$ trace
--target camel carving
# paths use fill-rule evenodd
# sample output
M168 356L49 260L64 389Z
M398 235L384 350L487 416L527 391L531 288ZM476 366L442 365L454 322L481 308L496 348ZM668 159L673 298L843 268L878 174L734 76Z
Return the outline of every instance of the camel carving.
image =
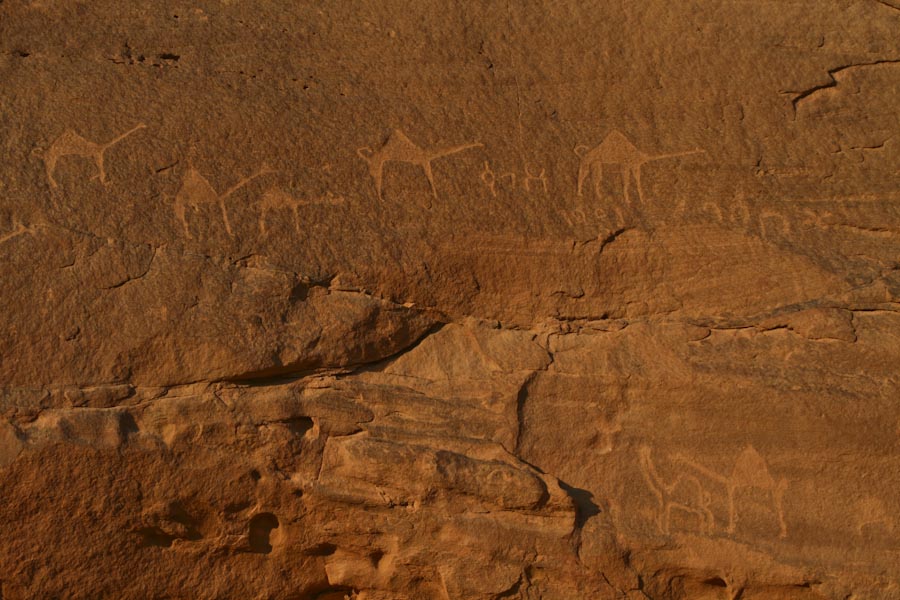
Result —
M590 174L594 188L595 196L600 200L604 165L620 165L624 170L623 176L625 179L624 188L626 199L630 201L629 191L632 187L631 181L633 178L639 200L643 201L643 193L641 179L641 169L644 164L651 161L703 153L704 150L698 149L680 152L656 155L649 155L638 150L626 136L618 131L614 130L597 146L591 149L581 144L575 148L575 153L581 160L578 173L577 190L578 196L582 196L585 181Z
M344 203L344 197L336 196L329 192L323 197L316 199L297 198L282 190L270 187L263 195L259 202L259 229L261 234L265 234L267 230L267 216L272 211L284 209L291 209L294 219L295 230L299 233L301 227L300 208L304 206L314 206L318 205L331 206L337 206Z
M104 161L106 151L126 138L146 126L141 123L106 143L101 144L88 140L70 129L66 130L42 153L34 149L33 154L42 158L45 162L46 174L51 188L58 188L58 184L54 177L58 161L63 157L74 156L93 159L98 172L95 177L105 186L107 182Z
M241 179L234 185L223 193L219 194L205 177L191 165L185 174L180 188L176 195L173 209L176 216L182 224L186 236L192 239L187 217L189 208L196 211L205 205L217 204L220 209L225 228L229 236L233 236L233 232L225 204L227 198L253 180L263 175L276 172L264 165L256 172Z
M378 199L382 201L383 177L384 165L388 162L403 162L416 165L422 168L436 200L438 196L431 164L436 159L457 153L471 148L482 147L480 143L465 144L436 150L423 149L410 140L403 132L398 129L393 131L381 148L375 151L368 147L359 148L356 153L368 164L369 170L375 186Z
M762 490L769 493L772 505L772 510L777 518L779 526L779 538L786 538L787 530L783 510L783 495L788 485L787 481L784 477L777 481L771 476L765 461L762 457L753 447L748 445L738 457L730 474L726 476L718 473L682 455L675 455L674 460L688 467L703 476L724 486L727 492L728 514L728 521L727 532L733 534L736 529L737 518L735 500L736 493L740 488Z
M643 446L638 450L641 469L648 485L656 497L659 503L658 525L662 533L666 534L670 533L671 512L675 509L695 515L699 518L701 532L705 534L712 534L715 524L714 517L709 507L711 502L711 496L704 488L698 478L692 475L680 474L670 481L666 481L658 472L652 460L650 447Z
M881 500L870 495L859 500L855 504L855 524L857 533L861 536L868 534L867 529L871 527L881 529L893 535L895 527L895 522Z

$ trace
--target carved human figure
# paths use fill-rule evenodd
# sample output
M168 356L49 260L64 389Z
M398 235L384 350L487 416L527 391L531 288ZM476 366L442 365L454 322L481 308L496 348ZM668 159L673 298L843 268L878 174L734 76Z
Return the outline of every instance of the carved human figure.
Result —
M494 197L498 197L498 185L500 189L517 190L517 174L513 172L508 172L497 174L494 172L489 162L485 161L483 170L480 176L481 180L488 188ZM527 192L532 192L532 186L534 182L538 182L544 192L548 191L548 181L545 170L542 166L537 174L532 173L528 166L524 166L524 173L521 178L522 184L522 188Z
M578 196L582 196L584 183L589 175L592 179L596 197L601 198L601 188L604 165L621 165L624 169L626 200L630 198L629 193L631 179L634 180L639 200L643 200L643 193L641 181L641 168L647 162L669 158L698 154L706 151L700 149L657 155L649 155L638 150L626 136L615 129L597 146L591 149L581 144L575 148L575 153L581 160L578 173L577 190Z
M357 153L367 164L376 189L377 197L382 201L383 177L384 164L388 162L403 162L416 165L422 168L430 185L435 198L438 197L431 164L435 159L454 154L468 149L483 146L479 143L465 144L442 149L423 149L413 142L400 130L396 129L390 135L381 148L375 151L368 147L358 148Z
M54 177L57 164L60 159L67 156L75 156L92 159L96 166L98 173L95 177L103 184L107 183L104 161L106 151L113 146L139 130L147 126L140 123L133 128L103 144L90 141L70 129L65 130L42 154L38 150L32 151L35 155L40 157L44 160L47 178L51 187L55 189L59 186Z
M241 179L237 183L222 194L217 193L207 179L193 166L189 167L183 178L181 187L176 195L173 209L176 216L182 224L186 237L192 238L187 218L188 209L198 210L205 205L218 204L226 231L232 237L233 233L225 204L225 200L232 194L243 187L251 181L265 174L274 173L273 170L264 165L256 172Z
M700 528L702 533L708 534L712 533L714 526L714 517L709 507L711 502L711 496L704 488L698 478L692 475L679 474L672 481L666 481L658 472L651 456L651 451L649 447L643 446L638 449L641 470L649 487L656 497L659 503L658 525L661 531L666 534L670 533L670 525L672 510L676 509L696 515L700 520Z
M527 165L524 170L525 171L524 186L526 191L530 192L532 188L531 187L533 181L539 182L544 192L548 192L548 181L546 177L545 169L542 167L538 174L532 174Z

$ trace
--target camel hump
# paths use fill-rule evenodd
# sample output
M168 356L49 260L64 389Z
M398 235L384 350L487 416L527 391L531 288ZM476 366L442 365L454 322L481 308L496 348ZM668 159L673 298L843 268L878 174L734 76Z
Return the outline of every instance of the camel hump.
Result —
M617 130L612 130L607 136L604 140L614 144L620 145L622 144L631 145L631 142L624 134Z
M617 130L613 130L606 137L597 149L599 155L604 162L611 163L628 163L633 162L639 158L641 153L626 136Z
M416 146L410 139L402 130L398 129L394 129L388 139L388 143L393 142L405 145L409 145Z
M178 194L187 196L191 198L209 200L214 199L217 195L214 189L208 180L194 167L190 167L185 174Z
M736 485L766 489L773 487L774 483L767 466L761 455L751 446L747 446L741 453L736 462L732 475L732 480Z

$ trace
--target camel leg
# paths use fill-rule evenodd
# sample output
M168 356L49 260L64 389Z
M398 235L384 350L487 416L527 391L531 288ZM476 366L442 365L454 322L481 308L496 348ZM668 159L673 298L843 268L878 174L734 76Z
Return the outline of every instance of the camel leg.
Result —
M631 172L635 180L639 203L643 204L644 199L643 196L643 192L641 180L641 166L639 165L635 167L632 167Z
M707 535L711 535L713 533L715 526L715 521L714 516L709 509L703 509L706 517L706 527L705 527Z
M784 518L782 502L783 494L783 487L776 487L771 490L773 504L779 523L779 538L785 538L787 535L787 527Z
M96 164L98 171L97 177L101 184L106 185L107 183L104 161L104 154L102 150L96 154L95 159Z
M293 217L294 215L295 231L299 234L300 232L300 226L301 224L299 212L299 205L295 202L292 207Z
M267 229L266 224L266 215L268 211L265 207L260 208L259 226L259 230L260 234L265 234Z
M376 194L379 201L383 201L382 188L383 190L383 174L384 164L382 161L378 161L377 165L372 169L372 174L375 185L376 190Z
M670 532L670 521L671 517L672 503L666 503L665 508L662 514L663 516L663 520L661 528L663 533L668 535Z
M54 178L54 174L57 160L56 157L45 158L45 167L48 180L51 188L58 188L58 184Z
M583 186L584 182L587 177L589 170L589 166L583 161L581 161L578 172L577 189L577 194L580 198L583 194Z
M233 233L230 222L228 217L224 199L220 197L219 203L222 215L223 221L226 231L229 235L229 236L233 237Z
M729 523L727 530L729 534L733 534L736 529L736 520L735 501L734 497L735 493L735 488L732 486L728 486L728 501Z
M435 199L438 200L438 195L435 184L434 177L432 169L430 162L425 161L422 165L424 171L427 179L430 185Z
M598 161L591 166L591 175L594 187L595 196L598 200L602 200L602 189L601 191L602 184L603 172L602 163Z
M178 218L182 225L184 230L185 236L189 239L193 239L189 229L189 225L186 216L186 207L177 202L173 209L177 218Z

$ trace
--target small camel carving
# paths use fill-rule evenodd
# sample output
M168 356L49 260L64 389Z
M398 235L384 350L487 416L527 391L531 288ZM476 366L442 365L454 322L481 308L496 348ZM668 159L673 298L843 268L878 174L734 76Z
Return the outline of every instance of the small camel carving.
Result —
M343 204L344 198L340 196L334 196L331 192L327 192L325 197L311 200L295 197L279 189L271 188L264 193L259 203L260 216L259 221L260 233L265 234L267 229L266 218L269 211L291 208L294 218L295 228L299 233L301 224L299 209L303 206L312 206L316 205L335 206Z
M657 155L648 155L638 150L626 136L618 131L614 130L597 146L591 149L581 144L575 148L575 153L581 160L578 173L577 192L578 196L582 196L584 183L589 174L592 178L596 197L601 199L601 188L603 173L603 165L617 164L625 168L625 190L626 200L630 199L629 192L631 179L634 179L639 200L643 201L643 193L641 181L641 168L647 162L669 158L704 153L704 150L698 149L681 152Z
M253 180L263 175L276 172L264 165L256 172L241 179L224 193L220 194L214 189L210 183L198 170L191 165L185 174L180 188L176 195L173 209L176 216L182 223L186 237L192 238L187 218L188 209L199 210L203 205L218 204L221 212L226 231L230 236L234 236L228 216L225 201L229 196Z
M470 148L483 147L480 143L467 144L436 150L426 150L413 143L400 129L395 129L379 150L375 151L368 147L357 148L357 154L368 164L370 173L375 185L378 199L382 201L383 174L384 164L391 161L407 163L420 166L423 170L430 185L435 198L438 197L431 165L435 159L454 154Z
M646 481L659 502L658 526L663 533L669 534L672 509L676 509L696 515L700 520L701 533L711 534L714 528L714 517L709 507L711 502L711 496L704 488L697 477L690 475L679 474L673 481L667 482L659 475L652 460L650 447L642 446L639 450L640 465Z
M114 145L141 129L147 126L140 122L135 127L104 144L99 144L86 139L71 129L65 130L51 145L48 149L41 153L36 149L33 154L42 158L45 163L46 172L49 183L52 188L58 188L58 184L54 177L55 170L59 159L68 156L75 156L93 159L97 169L98 173L95 177L103 184L107 184L104 160L106 151Z
M872 527L876 527L884 530L892 534L895 528L895 521L889 514L881 500L872 496L868 496L859 500L855 504L855 522L857 533L861 536L865 536L867 528Z
M786 538L787 530L783 510L783 495L788 485L787 479L782 478L776 482L770 474L763 458L753 447L748 445L741 453L737 459L730 475L724 476L682 455L675 455L675 460L693 469L700 474L723 485L727 492L729 518L727 532L731 534L735 532L737 519L735 501L736 491L741 488L761 489L770 493L773 511L779 521L779 538Z

